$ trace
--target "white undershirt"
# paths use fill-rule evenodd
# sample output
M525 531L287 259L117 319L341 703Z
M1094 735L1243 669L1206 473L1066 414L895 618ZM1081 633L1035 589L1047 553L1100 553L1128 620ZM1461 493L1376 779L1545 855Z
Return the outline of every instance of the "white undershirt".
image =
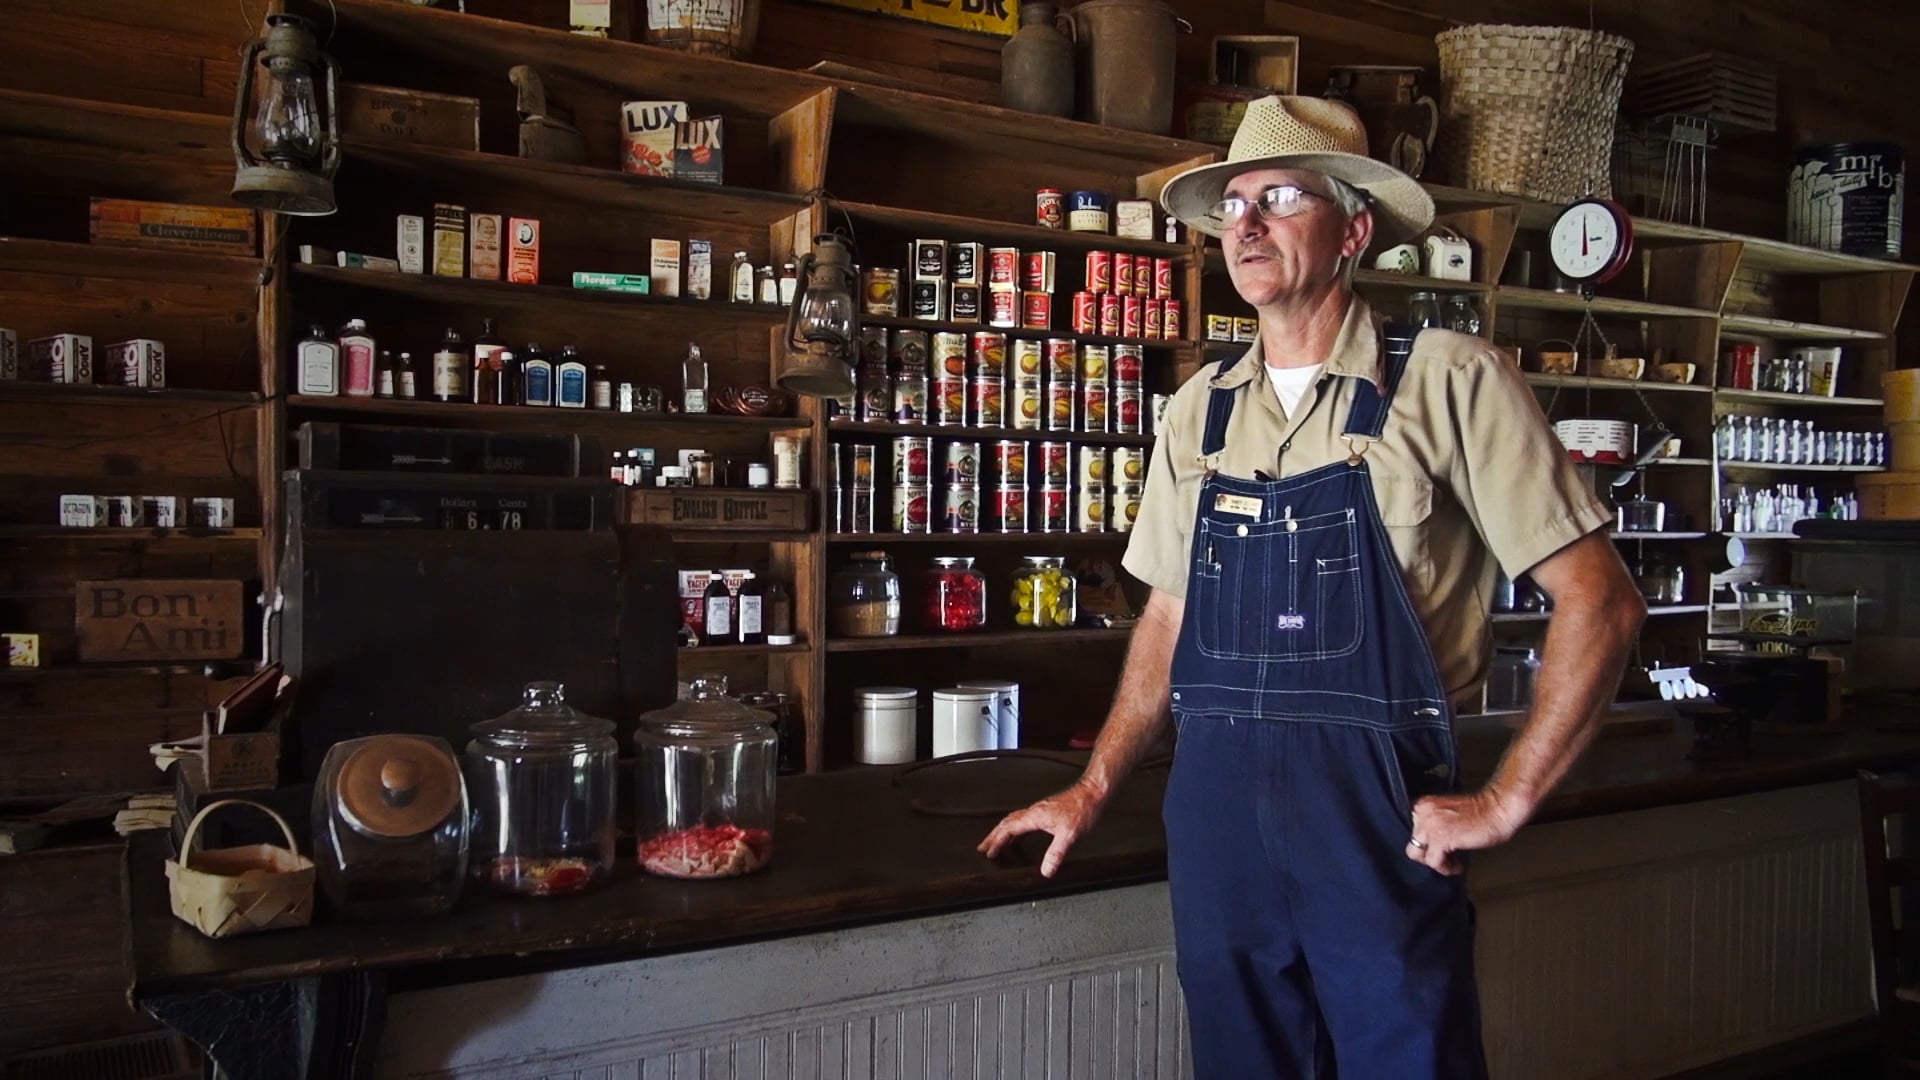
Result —
M1305 367L1277 368L1270 365L1263 365L1265 371L1286 415L1291 418L1298 404L1323 371L1324 363Z

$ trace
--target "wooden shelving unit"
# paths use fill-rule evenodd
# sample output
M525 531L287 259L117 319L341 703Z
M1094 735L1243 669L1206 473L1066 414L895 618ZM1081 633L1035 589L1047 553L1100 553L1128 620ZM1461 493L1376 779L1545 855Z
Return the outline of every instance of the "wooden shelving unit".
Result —
M1029 647L1107 642L1124 642L1131 635L1131 627L1119 628L989 631L937 634L911 634L880 638L834 639L827 641L827 651L835 653L904 650L978 648L995 647Z
M944 439L963 439L987 443L1000 440L1134 446L1152 446L1153 436L1107 432L1055 431L998 427L950 426L895 422L872 422L836 419L829 422L828 429L832 434L849 436L866 435L889 437L905 435L934 437Z
M860 319L863 325L902 329L963 333L989 332L1002 334L1011 339L1064 339L1073 341L1077 345L1123 346L1128 345L1157 350L1190 350L1194 344L1191 340L1177 339L1126 337L1086 334L1054 328L996 327L980 323L962 323L916 319L908 317L864 316ZM1055 322L1061 321L1061 313L1057 308L1060 297L1056 294Z

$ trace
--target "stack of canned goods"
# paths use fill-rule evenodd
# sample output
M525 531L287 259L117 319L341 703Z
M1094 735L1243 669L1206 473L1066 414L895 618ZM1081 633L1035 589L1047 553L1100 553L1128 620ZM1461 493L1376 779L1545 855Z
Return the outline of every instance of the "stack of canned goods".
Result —
M1002 427L1007 425L1006 371L1008 347L1006 335L997 331L981 331L968 334L949 332L932 334L933 376L930 386L928 422L938 426Z
M875 447L869 443L833 447L831 458L831 483L833 528L836 533L873 533L876 527L875 464Z
M1145 448L1081 446L1077 450L1065 441L935 439L928 436L898 436L885 450L891 480L881 518L892 533L1036 533L1130 531L1143 489L1146 458ZM834 531L842 533L875 533L876 502L874 472L878 448L868 443L834 447Z
M1182 303L1173 297L1173 260L1121 252L1093 251L1086 255L1085 289L1074 294L1071 328L1077 333L1148 339L1180 339L1183 326Z
M1079 447L1074 519L1076 532L1131 532L1144 488L1145 450L1137 447L1118 447L1111 450L1094 446Z

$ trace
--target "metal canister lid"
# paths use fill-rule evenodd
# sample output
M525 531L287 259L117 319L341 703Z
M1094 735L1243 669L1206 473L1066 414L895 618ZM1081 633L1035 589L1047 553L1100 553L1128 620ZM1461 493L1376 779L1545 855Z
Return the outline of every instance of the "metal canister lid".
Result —
M342 815L352 827L366 835L394 838L414 836L435 830L457 807L465 791L460 769L449 748L440 740L408 735L378 735L364 738L339 770L333 795Z

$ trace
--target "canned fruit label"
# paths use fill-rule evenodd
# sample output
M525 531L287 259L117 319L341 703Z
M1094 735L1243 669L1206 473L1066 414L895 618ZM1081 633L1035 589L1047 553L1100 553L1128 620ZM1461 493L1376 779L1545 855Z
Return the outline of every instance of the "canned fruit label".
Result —
M1136 385L1140 382L1143 372L1143 351L1140 346L1128 345L1121 345L1113 347L1112 375L1115 382L1121 386Z
M947 445L945 456L945 482L950 485L965 484L977 484L979 479L979 443L967 440L954 440Z
M960 426L966 423L967 384L964 377L951 377L943 376L935 380L930 394L934 424L942 426Z
M1046 343L1047 373L1048 379L1072 381L1077 367L1077 347L1075 342L1070 339L1049 339Z
M852 466L851 470L852 486L858 490L872 490L875 470L875 446L868 444L856 444L851 447Z
M1107 523L1107 505L1104 495L1104 488L1083 487L1076 495L1076 514L1075 527L1078 532L1105 532Z
M1039 380L1017 380L1011 390L1012 407L1010 417L1010 426L1017 429L1038 430L1042 426L1044 398Z
M1064 486L1043 488L1035 495L1035 500L1038 505L1037 522L1040 532L1066 532L1068 527L1069 492Z
M893 379L893 419L898 422L922 422L927 418L928 396L928 379L923 375L910 376L902 375Z
M992 492L990 522L996 531L1008 533L1026 532L1027 507L1027 493L1024 485L1003 485Z
M1105 448L1096 446L1081 446L1079 450L1079 463L1078 478L1082 488L1105 485L1108 474L1108 456Z
M1086 254L1085 291L1096 294L1100 294L1112 291L1114 279L1114 253L1105 251L1090 251Z
M1108 431L1108 388L1103 384L1088 384L1081 388L1082 430L1091 433L1103 433Z
M980 376L972 380L971 393L971 411L973 425L983 427L1005 427L1004 402L1004 380L996 376Z
M945 531L957 533L976 533L979 529L979 493L976 485L956 485L947 487L945 505Z
M899 270L890 268L876 268L865 271L864 296L864 314L892 317L899 315Z
M1042 486L1052 486L1065 487L1068 482L1070 445L1063 442L1041 442L1038 447L1039 477Z
M1042 373L1044 349L1040 341L1032 339L1016 339L1012 344L1015 377L1038 379Z
M1003 376L1005 368L1007 347L1006 335L996 332L977 332L972 335L969 359L970 373L974 376Z
M893 445L893 484L897 485L925 486L929 481L931 450L931 438L924 436L903 436L895 439Z
M1136 484L1144 481L1145 471L1145 450L1139 447L1117 447L1112 452L1112 473L1117 484Z
M1112 521L1117 531L1131 531L1138 514L1144 490L1144 486L1130 485L1113 489L1110 493Z
M1116 432L1122 434L1140 434L1142 430L1142 410L1141 393L1137 387L1120 389L1115 394L1112 401L1113 418Z
M931 499L928 487L921 485L903 485L894 487L892 503L892 531L903 533L922 533L930 531L930 507Z
M1103 382L1107 379L1109 371L1109 349L1104 346L1089 345L1082 347L1079 368L1080 376L1088 382Z
M1026 468L1027 442L1019 440L1001 440L994 444L995 473L998 483L1003 486L1024 486L1026 479Z
M944 332L934 334L932 340L935 374L954 377L963 377L966 373L968 342L966 335L959 333Z
M1075 412L1075 386L1069 382L1056 381L1049 384L1046 391L1047 407L1047 429L1055 431L1072 431Z

